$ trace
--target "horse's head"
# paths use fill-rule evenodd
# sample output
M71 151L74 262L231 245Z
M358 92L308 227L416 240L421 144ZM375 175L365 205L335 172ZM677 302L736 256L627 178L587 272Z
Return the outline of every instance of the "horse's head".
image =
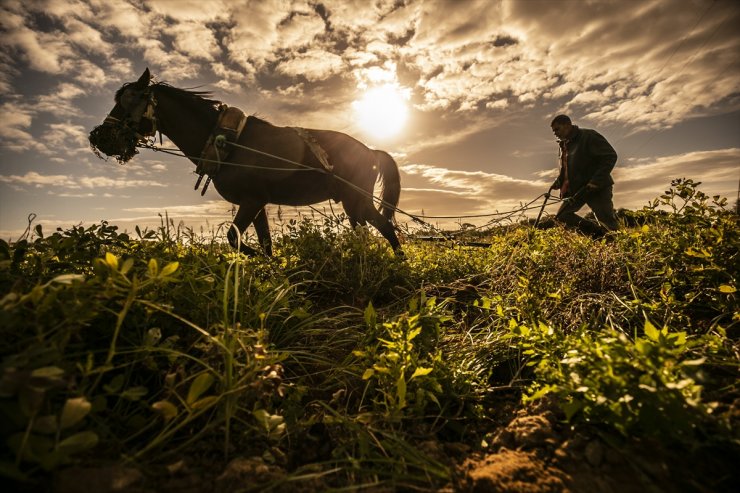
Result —
M101 158L100 151L106 155L115 157L119 163L123 164L129 161L137 153L136 146L147 138L154 135L156 131L155 107L156 105L150 84L151 76L148 67L137 81L125 84L115 93L115 105L102 124L96 127L90 132L89 139L93 151Z

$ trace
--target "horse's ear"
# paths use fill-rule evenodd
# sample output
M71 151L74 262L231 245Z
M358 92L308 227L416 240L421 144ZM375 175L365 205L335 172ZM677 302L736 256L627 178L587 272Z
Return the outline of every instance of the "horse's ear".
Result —
M148 67L147 67L144 72L136 83L136 87L143 89L147 87L148 86L151 79L150 71L149 71Z

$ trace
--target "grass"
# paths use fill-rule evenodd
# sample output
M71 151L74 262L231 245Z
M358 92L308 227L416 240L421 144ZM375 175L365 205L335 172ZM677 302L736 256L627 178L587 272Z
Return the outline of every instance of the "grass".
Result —
M475 448L489 423L488 411L502 391L516 393L526 401L552 397L574 425L595 426L629 437L651 437L666 443L739 442L729 402L737 395L738 346L737 273L738 218L719 199L705 196L691 180L679 180L650 207L627 216L634 223L604 240L594 240L563 229L534 230L525 225L488 232L489 248L406 242L404 259L395 257L384 242L364 230L350 231L332 223L291 222L276 243L276 256L248 258L231 252L223 243L165 229L127 234L106 223L45 234L38 226L31 238L0 246L0 334L3 338L0 401L4 445L0 454L0 474L30 484L47 480L49 473L72 464L127 460L166 463L182 456L207 456L224 463L236 457L254 457L283 472L260 486L313 483L318 490L370 484L401 489L435 489L451 481L455 466L428 443L463 442Z

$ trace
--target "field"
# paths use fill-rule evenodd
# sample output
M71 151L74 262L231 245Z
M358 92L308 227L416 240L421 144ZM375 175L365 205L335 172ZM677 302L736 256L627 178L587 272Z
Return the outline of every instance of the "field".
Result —
M729 491L738 481L740 396L737 292L740 234L737 214L717 198L706 197L692 180L679 180L649 208L624 214L625 228L598 241L558 227L539 231L525 224L496 228L475 237L488 248L405 239L405 257L396 257L383 241L367 231L341 228L334 219L290 222L276 237L274 258L235 255L220 239L200 236L165 223L157 230L123 233L107 223L47 233L37 226L24 239L10 244L0 241L0 325L2 349L0 476L19 491L133 491L137 492L280 491L302 492L345 491Z

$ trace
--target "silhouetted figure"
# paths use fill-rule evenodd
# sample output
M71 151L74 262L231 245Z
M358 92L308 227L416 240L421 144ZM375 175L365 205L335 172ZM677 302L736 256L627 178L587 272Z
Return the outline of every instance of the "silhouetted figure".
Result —
M613 207L612 196L614 182L610 174L617 160L617 153L605 138L594 130L580 128L572 123L567 115L557 115L550 124L559 144L560 173L551 188L560 190L561 198L569 199L562 203L556 215L556 220L568 226L594 236L601 236L607 231L618 230L618 225ZM576 214L586 204L594 213L599 223L585 219Z

